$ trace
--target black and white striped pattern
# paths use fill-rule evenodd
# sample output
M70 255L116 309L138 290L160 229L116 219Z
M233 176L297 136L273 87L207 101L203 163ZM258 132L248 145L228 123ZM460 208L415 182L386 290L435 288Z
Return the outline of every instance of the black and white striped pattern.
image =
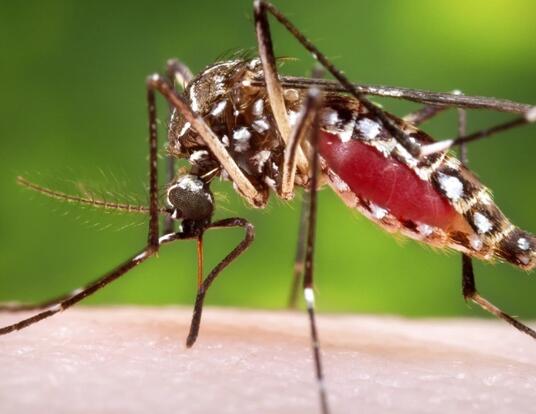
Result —
M467 224L466 231L447 231L429 226L425 223L401 222L386 210L352 193L346 183L325 165L326 172L332 187L343 199L347 205L357 209L369 219L376 222L389 232L399 232L408 237L441 248L451 248L483 260L499 259L507 261L526 270L532 270L536 265L536 237L517 228L507 219L493 201L490 190L483 185L460 161L446 151L432 154L418 159L412 156L373 119L368 114L363 108L358 108L354 114L349 114L347 109L340 110L340 103L324 108L323 127L327 132L338 135L342 142L348 141L347 130L353 130L352 139L356 139L373 147L386 157L393 157L410 168L423 180L431 182L437 192L443 196L464 219ZM417 144L422 145L433 142L431 138L413 126L394 117Z

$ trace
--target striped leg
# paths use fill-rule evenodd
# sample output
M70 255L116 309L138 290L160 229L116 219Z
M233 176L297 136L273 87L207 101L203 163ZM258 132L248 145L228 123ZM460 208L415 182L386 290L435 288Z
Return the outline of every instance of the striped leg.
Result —
M370 85L366 84L352 83L353 88L365 95L384 97L405 100L426 105L439 106L452 108L481 109L523 115L528 118L532 118L536 117L536 106L504 99L482 96L461 95L453 92L445 93L426 90L402 87L396 87L384 85ZM348 88L338 81L326 79L321 80L315 79L291 76L281 76L280 79L281 86L285 88L308 89L313 86L315 86L326 92L344 93L348 93ZM263 76L260 76L251 82L256 86L264 86Z
M293 130L285 152L281 192L285 187L285 178L288 185L289 191L293 191L294 173L296 169L297 149L304 137L310 137L312 157L310 161L311 168L310 187L310 195L305 196L300 226L300 230L295 267L295 277L293 283L293 292L297 292L297 285L301 276L300 267L304 265L303 288L310 324L311 340L315 365L315 369L322 411L325 414L329 412L329 408L324 383L321 355L315 316L314 299L313 265L316 221L317 194L319 167L318 145L319 135L319 115L321 103L321 98L319 90L315 88L309 90L300 119ZM291 305L295 305L296 300L291 296ZM297 293L291 293L295 298Z
M510 324L520 331L536 339L536 332L527 326L501 310L479 294L476 287L472 258L462 253L462 292L465 300L471 300L483 309ZM458 109L459 118L458 121L459 125L458 130L458 135L461 136L465 135L466 125L466 113L464 109ZM461 160L464 165L468 164L467 149L463 142L460 148L460 154Z
M147 82L147 93L149 124L149 174L150 178L149 185L149 197L150 217L149 224L148 245L152 250L157 251L159 247L159 217L158 194L158 151L157 128L157 115L156 108L155 89L151 82Z
M311 135L313 121L316 116L320 106L321 97L317 88L311 88L305 100L301 114L297 123L291 132L290 137L285 149L283 162L281 168L282 173L281 184L278 192L281 198L286 199L292 199L294 195L294 187L296 172L299 167L297 164L302 144L307 136Z
M28 318L7 326L0 328L0 336L22 329L62 311L74 305L120 277L155 254L156 250L148 245L144 250L123 263L106 275L84 287L76 290L69 294L55 300L42 304L44 310ZM197 296L190 332L187 342L188 346L192 346L196 339L199 331L204 296L212 283L221 272L250 246L254 238L254 226L243 218L229 218L210 224L208 229L240 227L245 229L246 235L243 241L238 244L221 262L217 264L203 282ZM158 241L159 245L178 240L198 239L198 234L176 233L171 233L160 237ZM24 310L37 309L31 305L24 308L18 307L17 310Z
M296 252L294 263L293 276L287 307L290 309L296 309L297 305L299 287L302 280L305 263L305 238L307 234L309 217L308 217L310 205L310 192L304 189L302 193L300 219ZM323 68L317 64L313 68L311 74L312 78L321 79L324 75ZM309 110L305 106L304 111Z
M536 113L535 108L530 109L522 116L496 126L469 134L466 133L466 127L465 123L466 113L465 109L459 108L460 127L458 135L455 139L444 140L424 146L421 151L421 155L429 155L438 152L443 151L456 146L460 146L463 162L463 154L467 154L465 144L492 136L496 134L516 127L525 125L536 121ZM451 108L446 106L428 104L415 112L408 114L403 118L405 121L417 126L430 119L440 113ZM460 91L451 91L452 96L464 96Z
M326 414L330 412L325 385L320 346L315 315L315 302L313 272L313 265L316 228L317 204L317 195L319 168L318 141L319 141L319 111L316 112L312 125L311 148L312 146L311 172L310 189L310 200L308 218L305 258L305 265L303 283L304 295L310 324L311 340L319 395L322 413Z
M352 84L347 77L330 62L324 54L297 29L274 5L267 1L263 0L254 0L255 19L260 56L262 56L265 48L271 47L271 41L269 32L268 13L275 17L300 44L311 53L316 60L343 86L346 92L350 94L362 104L390 133L411 155L418 156L420 153L420 147L411 141L408 135L392 121L383 110L368 99L365 94ZM267 88L269 87L270 76L265 73ZM267 69L263 62L263 70Z
M479 294L476 288L472 260L471 258L463 254L462 257L462 290L464 298L472 301L488 312L507 322L520 331L536 339L536 333L535 331L511 316L505 313Z
M421 155L427 156L436 152L444 151L456 146L460 147L461 158L463 163L467 163L466 157L467 153L466 145L467 143L490 137L498 133L521 126L536 122L536 106L524 111L522 116L498 125L482 130L467 134L466 129L466 112L464 108L458 108L459 118L459 125L458 136L454 139L450 139L439 141L435 143L424 146L421 150ZM421 114L417 113L409 115L410 121L412 116L424 118L426 115L426 108L430 112L434 112L432 116L439 111L448 108L434 105L424 107ZM464 96L460 91L453 91L453 95ZM507 111L506 107L502 110ZM407 120L407 116L403 119Z
M319 396L323 414L329 413L329 409L325 387L320 348L316 323L314 301L313 262L316 216L318 173L319 169L318 144L319 134L319 118L318 114L319 92L316 88L309 90L308 101L303 107L310 108L303 112L302 119L292 133L286 133L289 129L285 129L286 113L279 80L275 68L275 63L267 13L268 11L279 20L298 40L305 47L314 54L321 64L339 80L344 79L358 99L362 98L365 105L370 102L353 89L350 84L304 36L271 4L262 0L254 0L254 15L258 45L271 105L280 131L285 139L286 147L281 192L284 197L293 189L295 169L302 170L308 164L300 159L301 152L300 141L308 132L312 130L311 142L312 152L310 186L311 190L308 218L305 258L305 268L303 282L304 295L310 324L311 338ZM370 103L372 113L377 113L381 120L386 122L388 130L392 124L381 110L374 105ZM395 127L397 136L404 134ZM279 117L276 112L283 112ZM405 143L413 144L406 139Z
M403 120L413 125L418 126L434 117L440 113L450 108L447 107L443 107L430 105L426 105L420 109L407 115L403 117Z
M15 331L20 330L62 311L74 305L122 276L132 269L146 260L157 252L154 246L148 245L144 250L129 259L101 278L82 288L77 289L70 294L63 297L57 302L49 301L41 306L46 306L45 310L30 317L13 324L0 328L0 336ZM159 245L164 243L183 238L180 234L172 234L163 235L158 241ZM35 309L35 307L27 306L26 310L31 309Z
M301 89L307 89L314 85L327 92L333 92L346 93L354 90L353 96L360 95L370 95L401 99L428 105L432 113L437 112L430 107L444 108L484 109L521 115L520 116L504 123L466 135L464 134L455 139L446 140L420 148L414 148L412 154L416 155L426 155L445 150L451 147L493 136L498 133L514 128L536 122L536 106L497 98L477 96L467 96L457 93L440 93L416 89L385 86L373 86L353 83L349 84L343 83L344 75L341 79L334 75L339 82L295 77L282 77L280 80L283 87L289 87ZM258 78L253 84L263 85L263 78ZM315 51L314 47L310 43L307 50ZM335 74L336 68L328 69L331 73ZM288 25L288 29L297 30L292 26ZM330 64L327 60L325 65ZM412 120L411 115L408 121ZM318 58L321 61L320 54ZM415 114L419 116L424 114Z
M109 274L95 282L76 294L71 294L33 305L25 305L9 304L0 306L0 310L13 311L11 312L50 308L25 322L14 325L20 327L6 330L9 326L0 330L0 334L22 328L54 314L75 303L98 290L125 273L158 251L160 245L159 238L159 217L161 210L158 205L158 185L157 120L155 94L153 86L148 82L147 89L148 117L149 125L149 217L148 244L145 250L135 258L144 256L142 260L136 260L132 259L124 263ZM71 197L45 190L46 195L55 196L69 200L78 197ZM37 191L43 191L39 186L34 186ZM32 184L22 179L24 185Z
M450 148L486 138L490 137L501 132L531 123L536 122L536 111L532 111L535 113L531 116L525 116L519 117L501 124L499 124L493 127L471 133L466 135L464 134L455 139L450 139L427 145L422 147L421 154L425 156L438 152L444 151Z
M297 309L297 304L299 287L302 280L305 264L305 239L307 235L308 227L310 203L310 192L304 189L302 195L300 219L298 236L295 259L294 263L293 276L287 307L290 309Z
M413 125L418 126L429 120L433 118L439 114L451 108L450 107L430 104L426 104L426 105L416 111L409 114L403 117L403 120ZM463 96L462 92L458 90L456 90L449 92L453 95L459 96ZM465 118L465 112L463 112L464 116Z
M269 23L266 15L264 2L254 1L254 17L259 56L262 64L270 106L276 122L277 128L283 140L290 147L291 130L282 89L277 71L276 63L270 31ZM294 162L301 173L307 173L308 166L306 157L301 147L295 148ZM287 195L287 190L282 193ZM282 190L286 190L285 185Z

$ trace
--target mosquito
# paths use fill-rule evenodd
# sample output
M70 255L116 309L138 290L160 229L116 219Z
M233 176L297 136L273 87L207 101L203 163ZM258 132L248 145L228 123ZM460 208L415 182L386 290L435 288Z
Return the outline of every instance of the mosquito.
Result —
M244 218L234 217L212 222L216 201L209 187L216 177L231 181L235 190L254 208L265 208L271 191L284 200L292 200L297 187L305 188L290 305L295 305L298 287L301 283L307 311L321 411L329 413L315 312L313 269L318 188L328 184L350 208L355 209L384 229L441 249L453 249L462 253L462 284L463 296L536 340L536 332L496 307L477 292L471 259L506 261L524 270L536 268L536 238L512 224L493 202L490 192L466 166L466 144L536 120L536 106L498 99L393 87L352 84L273 4L263 0L255 0L253 7L259 57L249 59L236 59L217 62L194 77L189 69L178 60L168 61L168 76L155 74L147 78L147 93L149 128L149 207L117 204L65 194L39 186L19 177L19 183L51 197L106 208L149 214L148 238L146 247L96 281L67 295L35 305L5 305L1 309L13 311L40 309L40 313L0 329L0 335L17 331L64 310L99 290L156 254L162 245L179 240L197 240L198 256L198 289L186 345L191 348L198 337L205 297L211 285L224 269L246 250L254 241L254 226ZM334 79L283 77L278 74L268 19L270 15L285 27ZM168 183L166 193L166 207L160 207L158 200L157 114L155 99L157 92L165 97L172 110L168 130ZM245 236L206 276L203 269L203 236L209 229L243 228ZM457 138L435 141L418 127L447 108L459 108L459 133ZM467 134L465 112L469 108L480 108L517 114L514 119L487 129ZM423 108L402 118L390 114L369 100L369 95L402 99L424 104ZM175 158L188 159L189 171L175 169ZM448 150L461 146L460 160ZM163 216L165 221L162 235L159 220Z

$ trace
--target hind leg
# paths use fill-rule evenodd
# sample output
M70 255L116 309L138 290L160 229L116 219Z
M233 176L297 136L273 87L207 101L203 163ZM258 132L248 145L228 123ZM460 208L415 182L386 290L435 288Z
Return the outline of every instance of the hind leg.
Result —
M474 276L474 272L472 260L469 256L462 254L462 293L465 300L470 300L478 305L483 309L502 319L510 324L520 331L536 339L536 332L503 311L494 305L478 293ZM464 136L466 129L466 113L464 109L458 109L458 136ZM460 157L463 164L467 165L468 161L467 148L463 142L460 148Z

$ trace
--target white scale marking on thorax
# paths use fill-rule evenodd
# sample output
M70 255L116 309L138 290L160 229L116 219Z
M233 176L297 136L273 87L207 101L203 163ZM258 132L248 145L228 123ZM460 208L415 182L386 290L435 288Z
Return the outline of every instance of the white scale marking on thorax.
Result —
M210 114L214 117L216 117L220 115L224 110L227 104L227 101L223 100L219 102L213 107L213 108Z

